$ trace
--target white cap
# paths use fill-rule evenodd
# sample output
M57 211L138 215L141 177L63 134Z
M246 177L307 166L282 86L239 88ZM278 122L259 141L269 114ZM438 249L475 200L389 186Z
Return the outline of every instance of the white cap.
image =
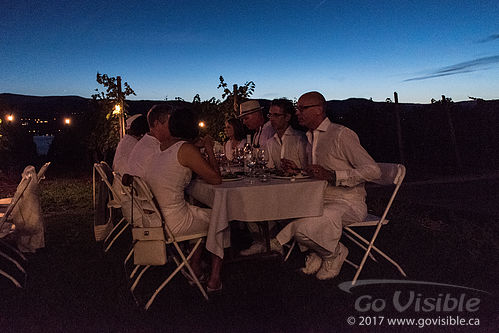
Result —
M135 115L134 115L130 117L126 120L126 130L129 130L131 126L132 122L141 116L143 115L141 114L137 114Z

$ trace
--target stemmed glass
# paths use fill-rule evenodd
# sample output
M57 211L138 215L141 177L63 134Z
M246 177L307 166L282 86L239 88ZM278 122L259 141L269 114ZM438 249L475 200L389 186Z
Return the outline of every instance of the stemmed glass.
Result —
M244 157L244 152L242 148L234 148L234 159L238 162L239 166L241 166L242 167L244 163L243 163L245 156Z
M249 175L248 173L249 183L253 183L255 168L257 165L257 159L254 153L249 153L247 154L246 155L246 164L249 169Z
M268 180L267 170L266 166L268 162L268 157L264 149L259 149L257 152L257 163L261 169L260 181L265 182Z

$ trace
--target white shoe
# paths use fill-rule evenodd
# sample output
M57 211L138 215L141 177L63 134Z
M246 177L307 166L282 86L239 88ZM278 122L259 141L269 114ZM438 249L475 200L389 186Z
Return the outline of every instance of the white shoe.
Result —
M253 244L248 248L244 250L240 251L240 255L245 256L256 255L254 254L264 253L266 250L266 248L264 244L260 242L253 242Z
M333 258L323 259L321 267L319 271L317 272L316 277L320 280L332 279L338 275L341 269L342 265L346 258L349 252L347 248L341 243L339 243L340 248L337 256Z
M300 270L305 274L309 275L314 274L320 269L322 262L322 261L321 257L314 252L313 252L307 256L305 262L305 267L304 267Z
M284 255L284 251L283 247L276 238L272 238L270 241L271 252L272 251L277 252L281 254L281 256Z

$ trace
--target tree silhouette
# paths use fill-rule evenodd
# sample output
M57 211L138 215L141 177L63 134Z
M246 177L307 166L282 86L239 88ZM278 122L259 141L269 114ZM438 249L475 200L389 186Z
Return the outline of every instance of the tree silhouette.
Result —
M124 81L124 91L119 87L117 78L111 77L106 74L97 73L96 82L104 87L106 91L99 91L99 87L95 89L96 93L91 96L95 104L95 112L93 116L94 123L92 132L89 138L88 148L92 151L95 161L104 160L109 161L119 141L119 120L117 115L113 113L115 105L121 101L123 106L122 112L126 115L128 106L125 102L126 97L130 95L135 95L135 93L128 83Z

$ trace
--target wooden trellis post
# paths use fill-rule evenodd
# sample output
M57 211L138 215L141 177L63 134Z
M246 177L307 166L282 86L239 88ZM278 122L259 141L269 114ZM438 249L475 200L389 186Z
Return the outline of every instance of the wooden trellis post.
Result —
M237 116L239 112L238 96L237 91L238 91L238 87L237 84L234 84L233 87L233 108Z
M401 164L405 164L404 148L403 145L402 132L400 116L400 112L398 103L398 96L397 92L394 92L394 100L395 104L394 109L396 122L397 134L398 143L399 155L400 162Z

